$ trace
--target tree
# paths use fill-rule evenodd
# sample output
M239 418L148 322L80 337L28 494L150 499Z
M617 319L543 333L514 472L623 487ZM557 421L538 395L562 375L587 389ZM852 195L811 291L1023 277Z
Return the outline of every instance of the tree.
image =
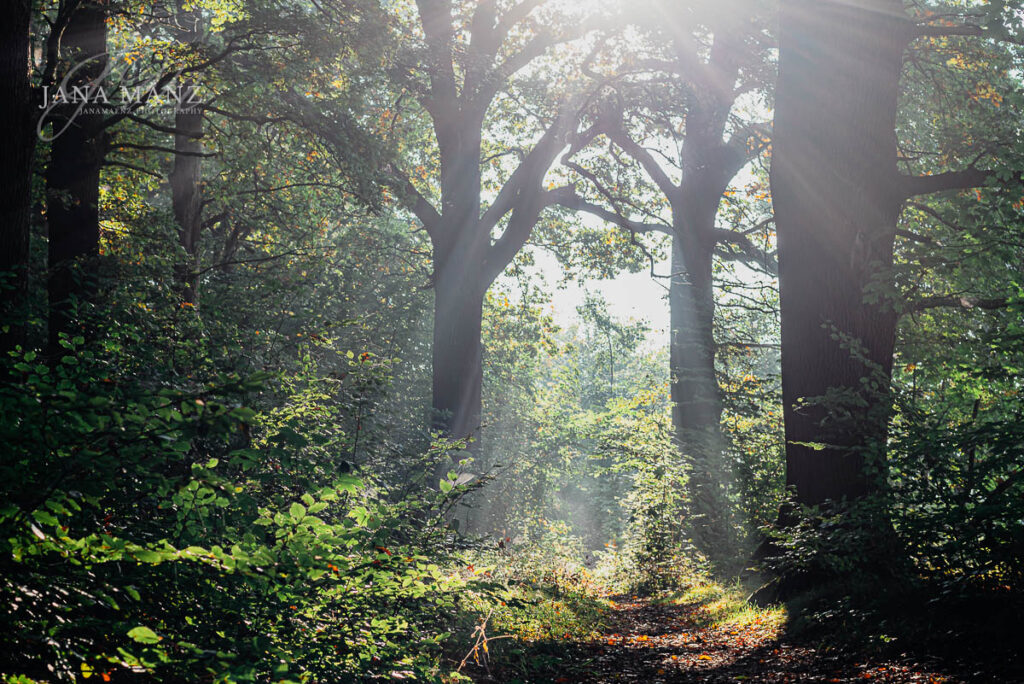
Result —
M782 375L786 438L787 484L795 489L797 503L812 505L864 497L878 481L866 471L867 449L884 456L894 344L899 307L888 294L898 218L907 199L922 195L983 185L992 174L977 167L986 150L963 169L912 176L899 171L896 126L905 49L918 37L944 35L980 35L981 26L966 27L947 20L933 23L922 13L920 23L907 15L900 0L819 1L787 0L782 3L779 38L780 49L771 180L778 237L782 336ZM829 419L837 407L847 412L847 420Z
M433 406L435 426L456 437L467 437L477 431L481 413L482 354L480 341L483 300L486 291L524 245L544 209L556 203L561 189L545 189L543 179L575 126L574 99L568 94L554 96L558 102L540 117L541 135L527 148L509 147L485 150L484 127L490 111L517 74L554 47L583 32L543 23L537 12L543 0L525 0L503 7L494 0L481 0L467 17L456 11L452 0L417 0L422 43L402 55L394 69L397 84L417 101L427 118L437 161L420 164L425 173L429 163L435 173L433 183L420 182L397 162L391 164L389 181L399 201L417 217L430 237L433 250L434 329L433 350ZM519 160L504 177L489 203L484 177L491 160L513 155Z
M727 11L699 4L682 13L653 2L654 14L640 24L654 35L653 56L638 55L619 68L623 73L607 78L612 93L594 116L593 125L576 141L565 162L588 184L591 199L573 195L564 205L606 219L634 235L658 231L672 237L669 299L671 322L670 359L673 426L678 447L691 460L690 493L696 515L694 530L699 549L712 556L731 556L723 453L726 445L721 432L722 398L715 367L716 344L713 326L715 307L713 265L716 258L739 259L764 272L774 268L773 259L749 238L750 230L733 230L718 226L719 207L730 183L740 170L763 149L768 127L743 118L736 109L744 96L764 88L769 40L759 21L762 17L759 8L746 6ZM634 186L621 181L622 154L639 167L657 198L653 207L640 206ZM588 168L571 158L597 139L608 139L613 154L590 159L599 169ZM668 218L658 209L667 204Z
M3 189L0 200L0 242L4 247L0 252L0 314L10 329L0 332L0 355L22 341L23 308L28 295L29 219L31 204L31 180L36 137L33 130L34 119L31 102L31 84L29 76L29 33L32 16L32 3L27 0L19 0L7 6L3 27L0 31L0 114L0 124L5 132L0 145L0 185Z
M60 9L70 12L66 28L58 38L61 82L70 97L55 107L52 116L52 137L49 162L45 171L47 206L48 253L49 345L52 352L58 353L61 333L70 333L76 303L87 299L96 287L96 262L99 244L99 176L106 150L105 120L96 91L107 71L107 3L98 0L93 2L71 2ZM85 96L77 96L74 90L77 86Z
M197 307L199 303L199 284L198 279L200 236L202 225L201 162L202 158L203 112L198 102L194 101L195 82L188 77L179 79L179 87L183 95L175 107L174 126L174 165L170 177L173 210L178 227L179 241L186 258L175 266L175 278L183 301ZM183 0L178 0L176 13L181 44L197 43L202 37L202 18L196 9L187 9Z

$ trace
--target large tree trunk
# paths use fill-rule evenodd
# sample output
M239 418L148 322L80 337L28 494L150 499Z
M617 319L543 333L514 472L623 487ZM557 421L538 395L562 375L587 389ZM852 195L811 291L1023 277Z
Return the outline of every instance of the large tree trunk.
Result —
M483 299L489 284L483 282L482 270L489 238L470 217L460 230L452 231L445 240L439 240L434 246L434 283L433 386L434 426L449 436L458 439L477 437L482 413L482 344L481 340Z
M0 127L4 132L0 139L0 260L0 273L5 274L0 284L0 317L9 328L6 332L0 329L0 354L4 354L24 341L25 306L28 293L28 273L32 168L36 142L29 76L29 36L32 4L27 0L13 0L6 9L3 25L0 29Z
M434 123L441 156L442 225L433 237L434 285L433 390L433 426L452 438L461 439L477 435L482 411L482 344L481 339L483 298L490 283L484 283L483 270L491 238L480 222L480 192L481 182L479 166L481 143L482 113L461 112L454 109Z
M833 500L861 498L871 490L875 479L866 473L866 448L884 448L887 409L896 317L884 300L865 301L865 286L891 265L898 209L895 126L898 89L906 27L900 0L787 0L782 3L779 70L773 142L772 190L779 241L783 396L786 444L787 485L794 488L798 503L813 505ZM840 420L821 404L798 409L799 400L837 393L844 393L851 417ZM843 340L854 340L864 348L854 354Z
M722 402L715 372L715 351L713 335L714 308L711 249L677 234L672 243L672 275L669 294L671 327L670 356L672 414L675 437L681 453L690 461L689 492L695 518L692 526L698 548L710 555L724 542L722 521L727 515L728 507L722 496L723 478L723 441L720 426Z
M179 242L184 252L185 260L175 265L175 280L183 302L199 306L199 291L198 274L201 221L201 163L202 145L200 141L203 131L203 113L199 105L190 102L194 83L190 80L183 80L178 83L183 95L175 110L174 165L170 178L173 210L178 227ZM182 30L181 43L195 42L200 36L199 12L185 10L183 2L178 2L178 21Z
M474 283L465 281L459 276L458 269L453 269L439 277L435 285L435 311L433 345L433 408L435 412L434 426L455 439L477 436L481 415L482 364L482 346L481 339L483 295Z
M702 98L692 104L687 118L686 137L681 156L683 176L673 210L672 276L669 295L671 324L670 351L674 432L682 454L690 461L689 492L694 517L691 527L696 546L715 561L737 556L728 493L729 471L724 459L725 443L721 429L722 399L715 368L714 316L715 312L713 269L717 214L723 192L744 162L744 156L722 141L732 103L732 88L717 88L719 77L729 86L735 77L735 65L720 53L728 51L729 41L720 38L714 46L716 77L704 85Z
M96 289L96 267L99 239L99 177L104 155L103 114L95 111L96 106L90 103L79 113L79 103L71 102L54 110L50 160L46 173L49 279L48 283L49 313L49 341L51 351L57 352L60 333L71 333L74 317L74 303L88 300ZM77 8L63 35L61 55L68 69L87 61L82 68L76 70L68 86L88 86L99 81L106 68L106 13L99 3L86 3Z

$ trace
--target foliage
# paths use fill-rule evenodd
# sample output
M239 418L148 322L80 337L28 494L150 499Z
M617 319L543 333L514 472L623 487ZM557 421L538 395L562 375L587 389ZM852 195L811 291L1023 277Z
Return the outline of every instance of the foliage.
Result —
M128 339L114 331L92 349L80 338L64 339L68 354L56 365L44 365L29 351L13 367L22 376L18 392L4 391L3 438L9 449L4 461L4 600L15 609L5 614L5 673L69 679L81 672L147 671L160 680L178 681L207 675L235 682L273 677L300 680L348 671L354 681L366 673L408 669L422 674L436 671L437 643L445 633L438 619L455 605L455 591L464 585L441 571L436 540L445 538L444 509L458 493L401 496L375 473L354 474L337 455L351 439L320 419L316 400L328 402L314 368L291 377L291 397L270 411L253 409L270 376L225 377L187 389L144 381L123 371L138 355L133 328L114 328L129 331ZM351 361L352 371L364 384L375 371L369 364Z
M900 96L898 170L928 176L977 168L988 185L912 199L901 212L894 263L863 294L900 316L893 379L865 372L879 413L891 418L887 445L871 445L877 495L801 511L786 503L775 247L766 164L772 158L768 127L751 125L770 101L771 38L761 15L772 3L636 7L638 26L613 26L614 3L455 3L449 40L428 34L416 3L354 0L163 2L105 2L110 89L188 79L203 92L199 238L195 254L185 254L169 180L178 158L175 109L160 95L130 114L112 109L92 151L101 154L99 243L76 266L81 293L57 348L47 346L48 208L67 198L45 195L41 176L52 164L49 142L37 143L24 330L6 336L22 320L4 320L0 376L0 677L24 681L145 678L160 681L362 681L379 678L451 681L489 671L540 682L561 665L565 641L591 645L611 629L619 607L608 592L657 596L644 606L700 607L693 627L779 626L783 611L749 608L738 589L706 580L707 561L690 543L703 515L690 487L698 458L671 428L669 352L650 322L619 319L608 301L588 292L568 324L556 317L546 275L567 282L663 268L669 241L632 232L676 230L683 218L628 138L659 159L674 183L695 160L683 152L701 98L691 76L650 60L689 54L703 66L720 28L737 31L737 89L751 89L726 107L724 129L751 162L716 201L713 336L725 444L707 480L720 485L715 510L739 544L718 570L739 573L764 529L775 546L770 568L803 584L803 618L901 644L899 611L937 619L953 637L991 635L1024 594L1024 469L1021 370L1024 366L1021 171L1019 49L973 35L938 35L949 17L968 19L996 39L1020 35L1013 3L958 3L954 9L912 2L912 18L936 30L912 42ZM469 445L432 433L433 284L459 212L444 205L443 188L466 202L466 217L515 204L478 232L479 248L494 251L521 212L541 217L531 241L483 296L483 424ZM32 4L32 84L45 85L57 34L73 1ZM629 221L583 220L557 200L569 192ZM479 151L463 184L440 148L466 153L461 140ZM182 300L181 265L193 265L198 295ZM614 116L623 129L617 143L589 128ZM555 252L561 275L538 268L540 247ZM940 620L945 606L970 610L963 626ZM448 87L474 101L474 117L443 95ZM498 43L484 65L478 62L489 29ZM473 20L480 7L498 12L490 28ZM474 125L454 132L442 109ZM185 14L199 20L193 37L182 39ZM543 165L529 150L545 135ZM568 148L565 169L548 163ZM445 215L434 220L416 195ZM856 357L859 342L840 340Z

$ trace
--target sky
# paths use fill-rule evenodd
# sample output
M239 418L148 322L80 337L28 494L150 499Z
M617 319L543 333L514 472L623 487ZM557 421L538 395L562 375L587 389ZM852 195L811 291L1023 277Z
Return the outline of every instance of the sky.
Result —
M653 280L648 270L638 273L620 273L614 279L604 280L591 279L581 286L574 281L565 284L563 290L557 287L563 271L554 256L542 250L535 250L535 261L534 272L543 277L547 285L546 289L551 295L551 304L555 320L561 327L567 327L578 320L577 307L583 303L587 291L601 294L607 301L611 312L617 319L632 320L646 319L651 329L648 339L666 342L670 322L666 287L667 281L663 279ZM668 262L656 265L656 273L669 274Z

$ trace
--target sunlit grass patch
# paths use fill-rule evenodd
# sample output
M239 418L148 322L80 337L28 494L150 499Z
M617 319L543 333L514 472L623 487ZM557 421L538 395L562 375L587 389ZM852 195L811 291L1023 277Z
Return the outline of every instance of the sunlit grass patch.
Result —
M787 619L786 609L781 606L758 607L746 602L746 592L738 585L726 586L706 578L693 577L685 588L668 595L661 601L683 605L697 605L701 608L693 617L700 626L739 628L753 626L757 626L779 632Z

